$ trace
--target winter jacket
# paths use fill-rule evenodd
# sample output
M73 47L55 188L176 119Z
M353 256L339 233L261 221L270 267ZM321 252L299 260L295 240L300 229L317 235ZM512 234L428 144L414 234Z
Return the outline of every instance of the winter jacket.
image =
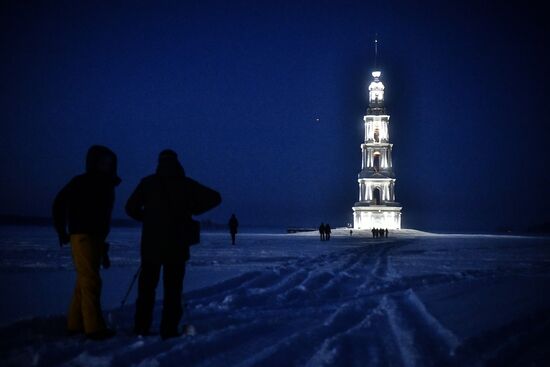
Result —
M189 247L181 237L182 229L192 219L192 215L199 215L219 205L222 199L219 193L187 177L177 159L169 160L159 161L159 165L155 174L143 178L128 200L125 208L128 215L132 218L142 222L141 255L143 261L159 263L183 262L189 260Z
M89 149L86 160L86 172L73 178L55 197L52 210L55 229L61 239L68 234L88 234L103 240L107 237L110 229L111 215L115 197L114 188L121 182L117 175L117 157L111 150L106 147L96 145Z

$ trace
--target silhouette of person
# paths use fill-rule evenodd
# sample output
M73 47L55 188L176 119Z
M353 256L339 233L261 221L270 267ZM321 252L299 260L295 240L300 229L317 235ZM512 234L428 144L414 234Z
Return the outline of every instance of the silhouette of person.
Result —
M331 228L329 224L327 224L329 223L325 224L325 238L326 240L330 240L331 230Z
M386 227L385 232L385 236L387 239L389 232L387 228Z
M232 214L228 223L229 228L231 236L232 241L232 245L235 245L235 240L238 229L239 223L235 215L236 214Z
M375 238L376 238L376 231L374 227L373 227L371 231L372 233L372 237Z
M114 336L115 332L107 327L102 314L100 299L101 291L100 264L108 265L107 246L105 242L110 230L111 215L114 202L115 188L121 181L117 174L117 157L109 148L95 144L88 149L86 160L86 173L74 177L57 195L53 204L53 216L55 228L59 237L60 246L70 242L73 260L76 272L76 284L67 319L67 328L70 334L84 332L89 339L100 340Z
M174 151L165 149L159 155L156 173L143 178L126 203L126 213L132 218L142 222L141 249L141 271L139 276L134 331L137 335L146 335L150 334L157 285L159 280L161 268L163 268L163 278L164 296L160 333L163 340L181 335L178 329L182 314L181 296L186 263L190 256L189 246L199 241L200 227L191 217L203 213L221 204L221 197L219 193L187 177Z
M325 226L322 222L321 225L319 227L320 240L323 241L325 240Z

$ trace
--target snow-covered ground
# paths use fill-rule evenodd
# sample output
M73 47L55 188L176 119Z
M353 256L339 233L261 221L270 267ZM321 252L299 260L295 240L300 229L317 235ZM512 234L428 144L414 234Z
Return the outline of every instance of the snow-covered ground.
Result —
M111 235L113 268L103 272L104 284L103 304L109 319L119 334L108 342L92 342L80 337L65 337L63 312L68 305L73 279L69 248L59 249L50 228L0 228L0 366L7 366L294 366L461 366L484 365L545 366L550 364L550 240L546 238L476 235L435 235L414 231L390 233L390 239L371 239L369 233L335 231L330 242L320 242L315 233L287 234L252 233L239 235L237 247L229 246L227 234L203 234L203 243L193 248L185 284L186 313L183 321L195 325L198 334L163 342L157 337L137 338L131 335L135 294L131 295L129 304L121 310L118 305L138 265L138 231L134 229L115 229ZM155 320L158 328L159 310L157 306Z

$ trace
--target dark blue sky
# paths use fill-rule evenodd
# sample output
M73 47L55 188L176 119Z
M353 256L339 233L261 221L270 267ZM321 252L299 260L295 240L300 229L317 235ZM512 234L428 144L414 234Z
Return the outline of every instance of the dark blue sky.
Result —
M169 146L177 151L189 175L221 191L224 203L206 217L223 222L235 211L244 225L314 225L323 220L337 227L351 220L351 207L356 200L363 118L367 105L366 89L373 63L373 34L379 32L381 66L391 120L390 129L397 182L396 197L403 205L403 223L407 228L460 230L489 229L504 225L521 227L550 220L548 189L548 57L546 53L548 29L542 8L502 2L464 2L352 1L195 1L118 6L76 2L49 4L16 1L1 3L0 95L1 147L0 214L49 215L53 195L72 176L82 170L85 152L91 144L106 144L118 153L122 183L117 192L115 217L124 217L123 204L141 177L154 171L158 151Z

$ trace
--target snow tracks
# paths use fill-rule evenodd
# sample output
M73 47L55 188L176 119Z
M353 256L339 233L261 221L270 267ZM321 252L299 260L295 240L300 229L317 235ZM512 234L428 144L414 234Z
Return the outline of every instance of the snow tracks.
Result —
M391 267L389 257L393 249L406 245L405 240L397 243L383 243L337 252L311 259L291 262L283 266L260 272L249 273L224 283L189 294L188 317L195 323L200 335L186 343L181 343L165 358L186 360L197 366L233 365L240 366L280 366L283 360L285 365L329 366L338 365L402 365L409 366L437 364L450 361L458 344L456 337L442 326L427 311L406 280L401 279Z
M392 366L446 366L479 364L477 357L480 348L499 356L502 343L483 338L465 343L449 330L430 312L418 295L420 291L463 281L469 277L462 272L439 272L403 275L391 266L398 255L402 261L414 239L400 239L392 241L363 241L354 246L335 248L334 252L314 257L300 258L261 270L249 272L215 285L187 293L184 323L192 323L199 334L163 342L157 337L136 338L129 333L132 328L133 305L111 314L119 330L118 336L109 342L95 343L80 338L68 338L62 335L61 318L24 321L0 330L0 360L2 365L135 366ZM547 335L548 323L540 325L541 336ZM160 318L158 305L155 320Z

